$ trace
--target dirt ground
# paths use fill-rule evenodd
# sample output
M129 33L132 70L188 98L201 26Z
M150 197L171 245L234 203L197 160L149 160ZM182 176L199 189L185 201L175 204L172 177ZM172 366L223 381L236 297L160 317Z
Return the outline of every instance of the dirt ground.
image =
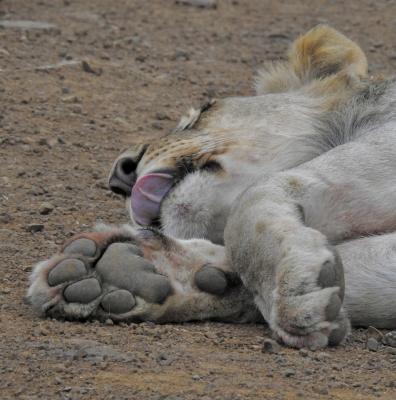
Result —
M23 301L32 265L55 252L64 239L77 232L87 229L98 220L114 223L126 222L127 218L122 201L107 189L106 178L113 159L129 144L160 136L175 125L180 115L190 106L210 97L251 94L254 72L264 60L281 58L290 41L297 35L319 23L329 23L359 42L368 55L372 71L388 74L396 68L396 2L392 0L309 1L263 0L217 0L217 8L201 8L179 4L173 0L0 0L0 361L0 399L296 399L396 399L396 349L382 344L370 351L366 348L367 330L355 330L345 346L316 352L283 348L275 354L262 351L263 341L270 331L259 325L239 326L215 323L191 323L179 325L75 323L38 319ZM3 21L40 21L47 25L13 26Z

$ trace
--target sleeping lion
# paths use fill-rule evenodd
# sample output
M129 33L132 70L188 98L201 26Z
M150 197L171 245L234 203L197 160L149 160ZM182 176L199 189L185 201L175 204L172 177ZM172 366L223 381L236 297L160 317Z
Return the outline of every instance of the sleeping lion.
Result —
M159 323L209 319L236 323L266 322L278 340L291 347L320 348L341 343L349 333L351 325L396 328L396 80L377 80L367 77L367 59L358 45L328 26L318 26L297 39L290 49L287 61L269 64L257 75L255 96L220 99L209 102L200 109L191 109L172 133L149 144L135 145L116 159L109 177L109 188L125 198L133 224L117 227L100 225L94 232L78 234L65 244L59 254L36 265L32 274L28 298L34 309L43 316L80 320L109 318L115 321L151 321Z

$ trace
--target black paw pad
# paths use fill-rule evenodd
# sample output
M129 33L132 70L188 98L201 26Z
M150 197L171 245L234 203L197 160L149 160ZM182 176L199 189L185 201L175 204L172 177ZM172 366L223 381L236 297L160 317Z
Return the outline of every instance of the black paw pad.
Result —
M195 275L195 282L198 288L203 291L212 294L220 295L224 293L227 287L227 279L223 271L215 267L209 266L203 266Z
M93 240L85 238L81 238L74 241L67 246L66 247L63 251L63 253L68 254L78 254L89 257L93 257L96 253L97 249L97 245L96 244Z
M342 342L348 332L348 326L346 322L341 320L340 325L340 326L332 331L329 336L328 340L329 346L336 346Z
M101 288L99 283L97 279L93 278L89 278L74 283L66 287L64 291L64 296L66 300L71 303L81 303L85 304L90 302L97 298L101 293Z
M83 276L87 273L86 267L82 261L77 259L66 259L62 261L51 270L48 275L48 284L51 286L55 286L59 284L77 279Z
M342 301L337 293L333 293L331 296L328 304L325 311L326 315L326 319L329 321L333 321L338 315L342 305Z
M101 305L104 310L109 313L121 314L130 311L134 307L136 303L134 297L130 292L126 290L120 289L121 290L116 290L109 293L104 296L101 302Z
M106 251L96 265L96 270L106 283L121 289L125 289L151 303L162 303L171 292L171 285L167 277L157 273L153 264L136 254L136 246L125 243L113 243Z
M148 302L153 303L163 303L170 294L172 290L171 285L169 279L165 276L157 274L142 274L138 275L136 281L138 284L134 292L137 296L141 297Z
M318 284L323 288L339 286L340 288L339 298L340 297L342 301L344 297L344 286L345 288L344 279L344 274L342 262L340 257L333 247L329 249L333 252L335 258L334 262L330 261L325 262L322 266L322 268L319 274L318 280Z

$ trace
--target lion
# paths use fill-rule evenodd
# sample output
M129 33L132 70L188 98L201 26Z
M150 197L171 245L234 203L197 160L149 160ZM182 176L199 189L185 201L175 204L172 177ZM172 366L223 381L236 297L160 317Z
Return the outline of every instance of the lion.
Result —
M318 349L343 343L353 325L396 328L396 80L373 79L368 76L366 58L359 46L331 27L319 25L300 37L292 44L286 61L267 64L256 78L256 96L212 100L198 109L191 109L172 132L152 143L135 145L116 159L109 177L109 188L124 197L133 223L118 227L102 225L92 232L79 234L68 241L57 255L34 266L27 296L34 310L44 316L79 320L148 321L159 323L198 320L215 320L235 323L266 322L278 340L289 347Z

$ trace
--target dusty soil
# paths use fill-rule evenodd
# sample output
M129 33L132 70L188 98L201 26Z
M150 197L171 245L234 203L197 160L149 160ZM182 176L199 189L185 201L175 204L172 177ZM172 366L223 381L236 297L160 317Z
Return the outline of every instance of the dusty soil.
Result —
M151 324L114 325L63 322L36 318L22 301L32 264L54 252L66 237L90 227L97 219L119 224L127 219L122 202L106 188L106 176L112 161L121 150L131 143L157 137L173 127L186 108L209 97L252 94L252 75L264 60L282 57L290 41L298 34L318 23L329 23L357 40L368 54L372 70L386 74L396 70L396 3L392 0L309 1L263 0L218 0L217 9L204 9L158 0L0 0L0 20L31 20L54 24L46 27L14 28L6 24L0 27L0 283L0 395L2 399L110 398L119 399L396 399L396 349L380 344L376 352L366 349L367 330L355 330L345 346L320 352L300 351L283 348L276 354L262 352L263 339L270 333L264 326L243 326L209 323L158 326Z

